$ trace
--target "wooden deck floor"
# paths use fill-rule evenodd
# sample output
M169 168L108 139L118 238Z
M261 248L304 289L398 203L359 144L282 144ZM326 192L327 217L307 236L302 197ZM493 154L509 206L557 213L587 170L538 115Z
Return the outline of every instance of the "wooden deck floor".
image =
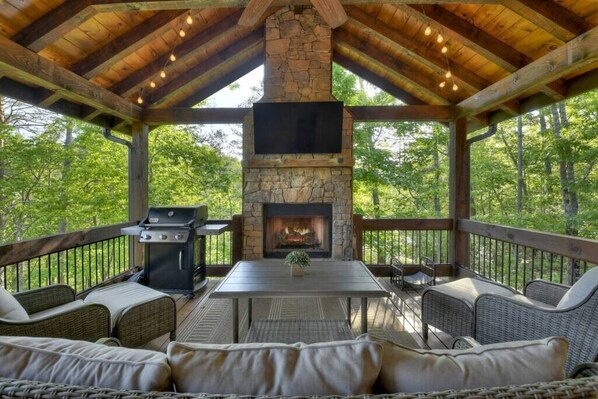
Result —
M380 279L388 290L392 293L391 300L397 310L396 314L405 331L411 332L411 336L421 348L447 348L451 346L452 342L452 337L435 329L431 329L427 343L423 339L421 335L421 288L402 290L393 284L387 279ZM182 295L174 295L177 306L177 327L179 331L188 323L194 313L201 310L209 294L216 286L220 279L212 277L210 283L203 289L197 292L194 298L189 299ZM154 350L165 351L169 341L167 334L148 343L145 348Z

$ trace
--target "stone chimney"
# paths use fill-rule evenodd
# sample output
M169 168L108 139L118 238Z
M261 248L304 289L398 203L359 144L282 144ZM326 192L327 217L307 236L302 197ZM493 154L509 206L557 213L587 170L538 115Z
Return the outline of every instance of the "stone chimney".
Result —
M352 144L352 129L353 121L346 109L343 114L342 151L337 154L298 154L264 155L254 153L253 114L248 114L243 124L243 259L259 259L263 258L264 234L263 204L295 204L326 203L332 206L332 237L331 250L332 258L345 259L353 257L352 210L352 171L353 163ZM312 7L285 7L266 19L265 42L264 95L260 102L292 102L337 101L332 94L332 30Z

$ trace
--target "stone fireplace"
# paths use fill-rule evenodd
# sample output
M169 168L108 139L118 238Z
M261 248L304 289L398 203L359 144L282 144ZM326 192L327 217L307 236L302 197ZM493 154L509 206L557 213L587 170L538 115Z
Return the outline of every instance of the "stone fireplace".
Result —
M286 251L295 248L307 249L315 257L352 258L352 178L353 174L352 133L353 122L350 114L343 109L342 122L342 146L340 153L296 154L255 154L253 114L249 113L243 123L243 257L248 260L269 257L283 257ZM260 102L314 102L337 101L332 95L332 31L312 7L285 7L266 19L264 95Z

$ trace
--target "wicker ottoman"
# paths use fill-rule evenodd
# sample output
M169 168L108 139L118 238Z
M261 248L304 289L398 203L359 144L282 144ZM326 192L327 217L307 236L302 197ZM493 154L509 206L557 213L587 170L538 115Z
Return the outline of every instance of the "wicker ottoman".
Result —
M85 299L85 303L97 303L106 306L111 313L112 335L120 340L123 346L130 347L138 347L164 334L170 333L170 340L176 340L176 307L174 299L168 295L137 283L129 282L122 282L97 289L91 292Z
M474 303L478 296L485 293L492 293L512 297L518 294L513 288L490 281L477 278L464 278L444 284L429 287L424 290L421 297L422 319L422 333L424 340L428 339L428 325L434 326L452 336L474 336Z

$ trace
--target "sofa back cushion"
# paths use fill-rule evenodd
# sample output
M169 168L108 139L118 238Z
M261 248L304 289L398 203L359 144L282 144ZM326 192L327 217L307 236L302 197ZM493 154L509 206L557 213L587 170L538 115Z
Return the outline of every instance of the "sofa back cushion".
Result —
M590 295L598 286L598 267L593 267L581 276L581 277L564 295L556 306L557 309L562 309L571 307L577 305Z
M508 385L516 385L539 382L559 380L565 378L564 367L567 357L568 344L565 338L555 337L532 341L518 341L486 345L463 350L424 350L408 348L388 341L381 341L367 335L362 335L356 340L377 340L383 344L384 350L382 367L375 389L385 393L404 392L409 393L429 391L440 391L452 389L467 389Z
M165 353L119 347L110 347L94 343L54 338L24 337L5 337L0 337L0 371L1 377L57 383L119 389L144 390L165 390L171 387L170 370Z
M0 318L13 321L21 321L28 320L29 318L28 314L19 302L6 290L2 287L0 287Z
M382 357L382 348L380 344L363 341L335 341L337 342L310 344L240 344L216 345L170 342L167 351L168 360L172 368L173 381L178 392L250 395L282 395L286 396L307 395L357 395L370 393L381 367Z

